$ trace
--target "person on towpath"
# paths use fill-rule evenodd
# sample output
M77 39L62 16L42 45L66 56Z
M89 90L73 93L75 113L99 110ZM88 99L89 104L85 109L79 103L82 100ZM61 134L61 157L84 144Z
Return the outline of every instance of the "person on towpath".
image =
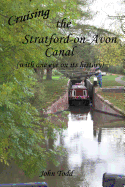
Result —
M99 84L99 87L102 88L102 75L100 69L101 68L97 68L96 70L96 74L95 75L97 76Z

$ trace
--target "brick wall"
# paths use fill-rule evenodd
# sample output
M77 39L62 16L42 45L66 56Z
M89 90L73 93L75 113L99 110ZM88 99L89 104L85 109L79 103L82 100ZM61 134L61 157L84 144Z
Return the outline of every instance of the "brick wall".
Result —
M67 84L67 86L65 94L61 97L49 107L46 113L48 114L51 113L56 113L56 112L68 109L68 87L70 83L70 79Z
M90 98L91 99L93 99L93 85L87 78L86 81L85 86L87 87Z
M103 88L102 91L103 92L118 93L124 93L125 89L123 86L122 87L112 88Z
M94 94L93 92L94 98L93 97L94 101L93 99L93 105L94 109L99 110L97 111L101 111L107 113L114 114L119 116L123 116L124 114L121 110L116 107L107 100L104 100L104 98L98 94L96 93L95 92L95 87L94 89Z

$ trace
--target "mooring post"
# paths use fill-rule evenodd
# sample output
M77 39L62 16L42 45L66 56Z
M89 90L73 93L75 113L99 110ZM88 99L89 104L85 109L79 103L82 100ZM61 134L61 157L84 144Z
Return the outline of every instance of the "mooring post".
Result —
M95 88L98 86L97 81L97 77L94 77L93 86L93 100L92 105L93 103L93 108L95 108Z
M97 77L94 77L93 85L96 86L97 86Z

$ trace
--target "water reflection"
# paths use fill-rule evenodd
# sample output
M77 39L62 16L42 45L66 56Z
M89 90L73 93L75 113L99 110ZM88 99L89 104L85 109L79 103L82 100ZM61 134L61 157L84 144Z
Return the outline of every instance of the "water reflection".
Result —
M100 127L98 135L98 142L100 145L101 141L102 129Z
M125 174L125 131L124 120L120 118L115 117L92 111L90 107L83 107L79 108L70 107L70 112L68 115L68 120L64 120L67 124L67 129L61 133L57 133L57 138L56 142L51 139L48 140L48 147L54 150L54 146L63 146L67 156L58 156L57 159L60 163L59 167L53 166L55 165L48 161L48 166L47 170L50 170L56 172L60 170L67 172L70 170L75 170L72 176L58 176L56 173L55 177L53 176L49 176L42 180L37 176L32 179L32 180L19 173L18 167L13 163L8 167L4 168L0 168L0 179L1 183L9 183L11 182L16 183L20 182L45 181L49 184L49 187L56 187L54 186L63 187L102 187L102 179L103 173L107 172L112 173L121 173ZM55 118L53 116L50 121L55 122ZM61 113L57 116L62 120Z
M63 132L64 140L64 145L67 150L68 154L68 162L67 164L69 168L75 169L74 177L80 176L76 184L82 186L91 186L89 187L95 186L100 187L102 183L102 176L104 172L115 173L125 173L125 165L122 163L125 163L125 148L124 144L125 142L124 127L124 123L123 119L112 116L108 116L104 114L99 115L99 113L93 112L89 107L89 110L85 109L72 109L69 115L68 128ZM112 126L117 122L117 126ZM94 121L91 120L98 119ZM104 121L101 120L104 119ZM64 185L59 185L62 186Z

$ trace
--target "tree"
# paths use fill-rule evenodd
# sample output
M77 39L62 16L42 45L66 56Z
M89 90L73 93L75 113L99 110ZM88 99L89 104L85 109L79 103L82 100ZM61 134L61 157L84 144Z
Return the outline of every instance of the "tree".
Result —
M110 65L116 66L122 63L123 63L123 45L122 47L120 43L111 43L105 44L107 43L104 43L96 45L96 48L98 52L98 56L97 57L99 60L99 62Z
M121 41L120 42L121 50L120 48L121 54L121 59L123 59L119 62L123 65L124 70L125 68L125 57L124 53L125 49L125 45L124 41L125 35L125 20L124 22L125 16L120 12L118 13L114 16L112 16L108 15L109 19L113 20L113 23L112 24L116 23L115 28L115 33L117 33L117 36L118 34ZM121 1L121 5L124 5L125 3L125 1L123 1L125 0ZM119 49L118 52L119 54ZM119 28L118 26L119 24ZM125 74L125 71L124 72Z
M47 72L46 79L48 80L52 80L52 68L50 66L48 69L47 67Z
M51 128L56 129L60 131L61 129L47 119L40 116L40 111L33 105L34 93L34 88L38 83L35 77L33 68L39 68L35 66L41 61L47 65L53 61L56 61L56 57L46 57L45 52L48 47L45 42L45 37L51 38L53 33L58 33L58 37L63 36L56 27L56 23L54 20L58 21L59 15L60 14L60 19L67 18L67 21L71 20L72 22L80 16L82 11L77 11L76 1L72 1L67 0L63 1L59 0L55 1L46 0L42 5L40 0L26 1L6 1L4 0L0 2L1 13L0 11L0 30L1 34L0 51L1 51L0 56L1 61L0 66L0 76L1 74L0 83L0 124L1 128L0 133L0 154L1 162L4 161L7 165L9 160L13 159L17 163L19 167L25 171L25 174L31 177L39 173L46 168L47 162L50 157L54 158L54 156L59 151L56 149L47 151L44 142L46 138L42 128L47 127L47 138L54 137L54 132L50 135ZM64 43L60 43L58 46L58 50L63 49L67 49L70 47ZM53 42L50 46L54 49L57 49L57 44ZM44 90L43 86L41 91L43 94L41 100L44 99ZM42 42L42 36L44 41L43 43L39 43L39 37ZM38 14L42 14L44 15L38 17ZM39 10L44 11L39 13Z
M100 42L100 38L106 36L111 36L115 37L115 36L114 32L110 31L107 30L102 28L98 28L94 26L83 24L78 23L70 29L72 30L71 31L74 35L75 36L70 38L74 41L75 39L75 44L74 42L73 47L76 46L75 51L75 55L68 58L66 57L64 57L61 59L58 58L58 61L61 61L68 65L68 67L73 66L70 64L74 64L74 69L73 67L68 69L66 68L64 68L65 72L65 74L69 73L70 70L82 71L83 73L83 69L80 69L81 62L85 63L86 64L96 64L96 66L99 62L98 55L99 57L99 52L97 49L96 45L97 45L95 41L94 42L94 37L96 37L97 35L98 40L97 44L98 43ZM88 43L87 39L91 40ZM76 68L75 64L79 64L78 65ZM61 70L63 68L57 68ZM80 33L79 35L76 33ZM103 66L103 63L102 64Z

